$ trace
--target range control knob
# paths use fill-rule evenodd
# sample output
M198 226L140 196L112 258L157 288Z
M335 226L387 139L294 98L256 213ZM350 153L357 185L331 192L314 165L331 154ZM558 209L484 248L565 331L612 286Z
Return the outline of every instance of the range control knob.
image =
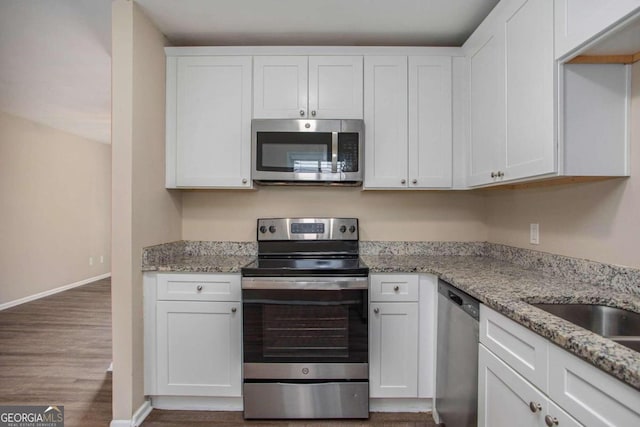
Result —
M341 225L343 226L340 226L339 230L341 233L345 233L347 229L345 225Z
M265 233L267 232L267 227L263 225L264 226L260 226L259 228L259 231L264 234Z
M354 233L356 231L356 227L353 225L352 224L349 228L350 233Z
M272 225L273 226L269 226L269 230L271 233L275 233L276 231L276 227Z

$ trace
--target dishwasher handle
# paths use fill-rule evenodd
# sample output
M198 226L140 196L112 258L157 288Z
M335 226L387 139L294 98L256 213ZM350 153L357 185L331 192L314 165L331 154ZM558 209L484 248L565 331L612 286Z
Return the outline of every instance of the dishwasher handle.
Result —
M448 295L449 299L456 303L457 305L462 306L463 302L462 298L449 290L448 293Z
M438 292L445 298L453 304L454 304L475 320L479 320L479 301L461 290L453 286L449 283L439 279L438 284Z

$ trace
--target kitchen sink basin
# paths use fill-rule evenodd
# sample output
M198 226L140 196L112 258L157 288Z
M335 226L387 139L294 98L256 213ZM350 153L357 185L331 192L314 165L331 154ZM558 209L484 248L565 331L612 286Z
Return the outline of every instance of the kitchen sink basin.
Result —
M534 306L602 336L610 339L634 350L640 352L640 314L626 310L601 305L583 304L531 304Z

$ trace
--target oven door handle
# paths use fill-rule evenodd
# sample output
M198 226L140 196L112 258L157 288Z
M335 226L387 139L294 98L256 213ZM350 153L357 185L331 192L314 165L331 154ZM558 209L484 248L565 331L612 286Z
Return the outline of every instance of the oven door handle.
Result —
M314 278L289 278L280 277L276 278L242 278L242 289L271 289L276 290L280 289L311 290L332 290L355 289L368 289L368 277L349 278L339 277L327 279L327 278L320 279Z

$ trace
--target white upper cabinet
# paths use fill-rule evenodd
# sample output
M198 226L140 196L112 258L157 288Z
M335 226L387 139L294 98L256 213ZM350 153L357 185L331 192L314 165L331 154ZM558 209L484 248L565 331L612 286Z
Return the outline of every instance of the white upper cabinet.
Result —
M595 37L605 32L620 21L640 10L640 0L617 0L613 1L593 0L554 0L555 14L555 57L559 59L566 56Z
M493 181L499 168L499 163L504 160L505 142L505 67L504 53L505 49L504 34L500 32L486 34L468 55L469 73L469 100L470 104L469 131L469 174L466 182L472 186Z
M553 6L549 1L528 0L505 21L506 49L505 55L506 97L506 127L504 179L516 179L548 173L555 171L556 151L554 120L554 87L553 24Z
M361 119L363 115L363 56L255 56L254 61L254 99L253 118L295 118L338 119Z
M407 56L367 56L365 60L365 103L364 107L365 131L365 174L364 187L369 188L403 188L407 187L408 165L407 161L408 151L408 129Z
M319 119L363 119L363 58L359 56L309 56L309 83L308 114Z
M252 58L248 56L193 56L185 57L167 56L166 148L166 188L192 188L196 187L251 188L250 130L251 126L251 70Z
M303 111L305 118L307 109L308 73L308 60L306 56L255 56L254 61L254 104L253 117L258 118L300 118Z
M452 186L452 63L451 57L436 56L409 57L409 188L448 188Z
M451 56L366 56L365 61L365 120L366 136L365 159L365 188L376 189L428 188L450 188L452 184L452 68Z
M550 2L534 0L513 0L502 3L502 8L488 18L466 44L470 81L469 185L474 186L547 174L555 171L554 82L553 31L553 6Z

